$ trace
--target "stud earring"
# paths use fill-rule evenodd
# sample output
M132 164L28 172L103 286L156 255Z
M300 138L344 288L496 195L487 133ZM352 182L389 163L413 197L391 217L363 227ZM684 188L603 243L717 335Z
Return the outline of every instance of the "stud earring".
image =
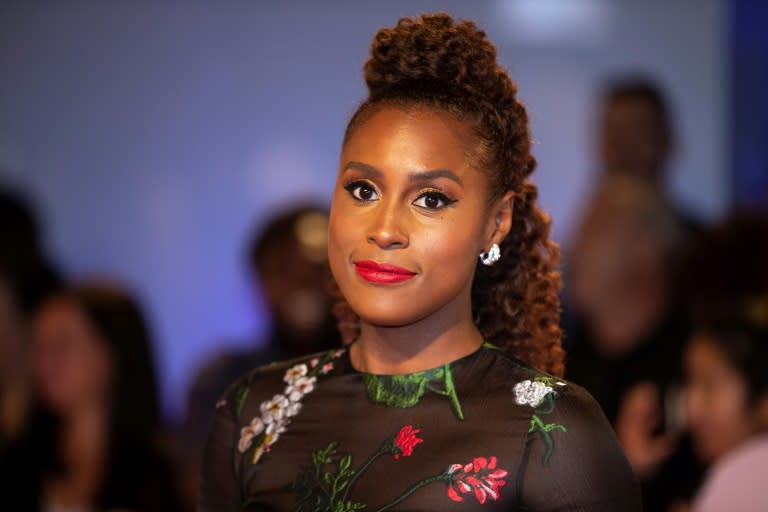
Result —
M490 248L488 252L481 252L479 257L482 263L487 266L491 266L498 261L501 257L500 248L498 244L494 243Z

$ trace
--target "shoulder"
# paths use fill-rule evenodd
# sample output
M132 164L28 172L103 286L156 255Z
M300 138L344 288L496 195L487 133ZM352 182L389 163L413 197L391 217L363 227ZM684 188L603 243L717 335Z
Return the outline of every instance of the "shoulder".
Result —
M566 412L583 413L590 415L602 416L602 412L599 406L592 396L582 387L574 383L532 367L523 362L507 351L487 345L485 350L495 358L492 371L500 373L507 381L512 383L515 402L519 405L535 407L545 398L550 396L557 400L558 405L566 406Z
M491 348L487 354L489 371L496 376L492 380L495 386L504 385L517 411L524 413L515 417L528 422L523 447L523 453L518 480L521 500L531 509L597 511L620 510L640 510L639 485L624 455L611 426L594 398L581 386L531 367L505 351Z
M336 360L344 353L346 349L336 349L328 351L312 354L289 360L276 362L261 366L251 370L234 381L227 389L216 405L217 411L228 411L236 420L241 417L245 409L253 409L269 399L276 400L283 395L290 394L290 386L298 384L306 391L310 389L318 377L329 373L334 369Z
M745 510L759 510L756 505L760 503L765 503L768 498L768 491L761 483L768 466L768 434L763 434L746 442L725 457L715 465L705 483L700 491L695 503L698 510L707 512L726 509L737 504Z

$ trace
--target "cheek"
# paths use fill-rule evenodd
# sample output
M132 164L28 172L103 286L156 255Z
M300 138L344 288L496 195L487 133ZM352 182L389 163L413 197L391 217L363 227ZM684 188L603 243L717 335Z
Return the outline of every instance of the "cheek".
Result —
M354 243L354 239L358 236L354 229L354 225L344 221L344 214L337 209L333 209L329 218L328 247L328 259L332 274L337 281L341 281L343 278L341 270L348 264L348 255Z
M697 450L705 459L714 459L731 449L749 434L749 418L746 402L746 396L744 386L737 382L721 380L705 390L694 387L689 392L687 407L689 426L695 442Z
M93 396L100 396L106 389L110 374L108 360L103 348L85 340L63 340L57 343L50 343L36 353L34 362L37 385L42 398L55 410L65 409Z

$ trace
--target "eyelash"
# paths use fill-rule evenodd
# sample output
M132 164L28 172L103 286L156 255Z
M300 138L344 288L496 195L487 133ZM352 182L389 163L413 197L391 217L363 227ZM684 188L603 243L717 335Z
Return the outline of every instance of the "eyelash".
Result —
M434 211L443 209L450 206L456 202L456 200L449 197L441 191L434 189L430 189L421 192L414 203L415 203L423 198L432 198L436 199L442 203L442 205L437 207L432 207L416 205L421 208Z
M413 204L418 207L426 210L435 211L448 207L458 201L449 197L445 193L438 189L430 189L421 191ZM362 202L369 202L376 199L366 199L357 195L355 192L364 187L372 191L374 194L378 194L373 185L365 180L354 180L344 185L345 190L347 190L355 201ZM436 199L443 204L436 207L422 206L415 203L424 198L431 198Z

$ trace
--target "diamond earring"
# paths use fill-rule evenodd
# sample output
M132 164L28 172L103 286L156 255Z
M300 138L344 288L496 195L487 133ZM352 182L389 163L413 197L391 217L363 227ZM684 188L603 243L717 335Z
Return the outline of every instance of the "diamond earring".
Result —
M479 256L482 263L487 266L491 266L498 261L501 257L500 248L498 244L494 243L490 248L488 252L481 252Z

